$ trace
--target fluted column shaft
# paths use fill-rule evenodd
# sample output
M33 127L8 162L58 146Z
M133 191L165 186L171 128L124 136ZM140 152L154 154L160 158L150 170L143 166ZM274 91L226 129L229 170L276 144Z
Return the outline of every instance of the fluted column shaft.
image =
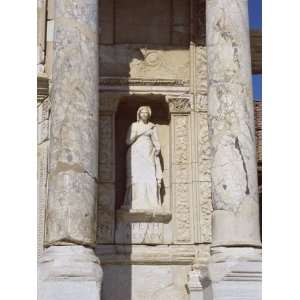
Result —
M209 129L212 152L212 173L213 221L213 246L232 246L239 245L260 246L258 189L256 163L255 133L251 73L251 64L247 0L206 0L206 30L208 65L208 101Z

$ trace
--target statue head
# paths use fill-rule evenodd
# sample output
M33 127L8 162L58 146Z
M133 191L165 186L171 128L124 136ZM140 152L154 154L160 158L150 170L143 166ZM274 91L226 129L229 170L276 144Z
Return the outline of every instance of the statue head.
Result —
M152 113L151 108L148 106L143 106L139 107L139 108L137 112L137 121L143 120L141 121L146 122L150 119Z

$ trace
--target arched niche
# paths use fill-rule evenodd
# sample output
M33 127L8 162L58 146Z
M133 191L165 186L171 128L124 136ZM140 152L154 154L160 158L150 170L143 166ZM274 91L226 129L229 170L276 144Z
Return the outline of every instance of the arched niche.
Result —
M163 171L163 179L161 193L162 205L164 209L169 210L170 188L169 177L170 165L170 138L169 133L170 119L169 106L164 96L160 95L133 95L129 96L124 96L120 98L116 112L115 119L115 174L116 200L115 205L117 210L123 205L126 187L126 155L127 147L125 142L127 131L131 123L135 122L137 117L137 111L140 106L150 106L152 111L151 121L157 125L161 147L161 152L160 159Z

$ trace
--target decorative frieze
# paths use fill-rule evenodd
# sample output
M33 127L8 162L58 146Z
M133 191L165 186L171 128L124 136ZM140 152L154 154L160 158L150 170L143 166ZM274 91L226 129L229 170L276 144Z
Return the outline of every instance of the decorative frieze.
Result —
M212 230L211 226L212 220L212 210L213 212L212 205L211 186L211 182L200 182L197 184L199 189L200 211L200 215L199 220L200 224L200 234L201 242L204 243L209 243L211 242L212 234Z
M175 79L150 79L152 78L146 79L139 78L117 77L108 77L102 76L104 77L100 77L99 85L104 86L123 86L121 85L130 86L169 86L174 87L172 86L186 87L189 85L189 81L185 80Z
M175 98L173 99L169 99L171 113L174 112L181 112L181 114L174 114L172 115L173 137L172 136L173 142L172 146L173 148L172 167L173 171L172 173L173 205L173 209L175 229L175 241L179 243L182 242L191 242L192 238L191 226L192 222L191 218L190 187L191 189L190 178L190 122L190 116L182 114L186 112L191 108L189 98Z
M211 158L211 150L209 137L207 113L202 113L198 115L198 120L197 124L198 130L196 138L197 138L197 153L198 161L205 160L210 160Z
M202 95L207 95L207 84L208 80L207 61L207 52L206 47L196 47L195 52L196 50L196 64L195 69L196 67L196 91Z
M167 100L169 104L169 108L171 113L189 113L191 110L191 102L189 97L177 97L173 98L168 98Z
M202 110L204 106L200 107L207 99L207 95L196 95L194 98L195 108L201 108L199 109L194 109L193 114L193 125L192 148L193 162L192 166L193 186L193 192L192 196L193 202L193 217L194 237L196 242L209 242L211 231L211 197L207 195L211 195L211 171L210 167L211 163L210 152L210 144L208 130L207 112ZM204 101L202 103L198 100ZM196 106L198 102L199 106Z
M203 245L156 245L155 247L146 245L121 245L116 244L112 245L97 245L95 252L100 259L102 264L141 264L145 265L150 264L162 264L166 265L171 264L177 265L186 264L192 264L196 255L202 267L207 263L210 256L209 251L209 245L201 244Z

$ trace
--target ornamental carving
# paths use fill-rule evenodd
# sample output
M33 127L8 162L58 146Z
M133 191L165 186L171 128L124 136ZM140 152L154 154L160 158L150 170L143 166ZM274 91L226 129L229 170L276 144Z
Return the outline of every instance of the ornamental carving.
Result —
M198 94L194 99L194 111L197 112L206 112L207 114L208 108L207 95L202 95Z
M138 78L118 77L101 77L100 80L100 85L103 86L123 86L121 85L130 86L174 86L185 87L189 86L189 81L185 80L177 79L151 79L153 78L146 79Z
M155 78L166 79L170 79L189 80L190 74L190 56L189 49L180 49L170 46L164 46L159 49L152 49L130 45L121 44L117 45L100 45L100 66L101 76L110 77L128 77L134 79L142 78L143 79L151 79Z
M190 187L190 170L189 148L190 148L189 141L189 116L183 115L179 115L174 117L174 161L173 174L175 183L173 183L174 193L174 199L175 205L174 209L176 233L176 242L187 242L191 241L191 222L190 199L189 187Z
M100 181L105 182L113 180L113 165L114 161L113 132L113 115L107 114L109 115L100 115L100 124L99 128L100 132L100 137L99 144L100 142L99 157L99 161L100 165L99 167Z
M182 98L176 97L178 98L170 98L168 99L170 112L173 113L189 113L191 110L191 103L190 98Z
M201 240L202 244L203 242L207 243L211 242L212 237L211 234L212 234L211 221L213 208L212 210L211 188L211 183L209 182L201 182L200 185L200 215L199 222L200 220Z
M188 163L189 159L188 151L189 143L189 131L188 133L189 127L188 129L189 121L188 117L184 116L176 116L178 117L174 117L175 143L175 164L184 164Z
M189 188L188 184L175 184L175 192L176 204L175 208L176 230L176 240L179 242L189 242L191 239L191 220L190 213L189 192Z
M196 47L196 74L197 90L200 94L205 95L207 95L208 73L207 75L207 54L206 47Z

